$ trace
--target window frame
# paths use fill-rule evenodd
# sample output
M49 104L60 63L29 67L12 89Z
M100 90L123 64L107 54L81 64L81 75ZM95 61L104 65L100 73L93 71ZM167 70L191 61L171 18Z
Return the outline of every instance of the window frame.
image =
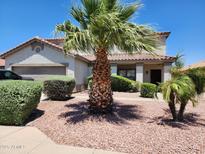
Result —
M126 73L125 74L127 75L122 77L125 77L131 80L136 81L136 69L126 68L128 69L124 68L120 69L120 67L117 71L117 75L122 76L122 75L119 74L120 71L125 71ZM134 74L133 78L128 77L128 71L134 71Z

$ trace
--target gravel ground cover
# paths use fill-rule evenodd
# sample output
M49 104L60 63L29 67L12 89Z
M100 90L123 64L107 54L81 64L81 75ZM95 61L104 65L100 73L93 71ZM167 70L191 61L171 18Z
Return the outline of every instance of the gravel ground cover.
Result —
M135 97L135 94L123 93L115 93L115 104L114 113L102 117L87 115L87 108L86 99L82 97L84 95L86 98L86 94L81 93L79 98L77 93L75 97L67 101L43 101L39 104L38 109L31 118L32 121L26 124L39 128L42 131L54 141L60 144L67 144L67 145L101 149L113 151L124 152L133 154L144 153L164 153L169 154L173 153L188 154L200 154L205 153L205 99L201 99L197 107L192 108L191 103L187 106L186 115L186 121L183 123L174 123L169 120L171 118L168 109L167 104L161 101L153 99L152 101L146 99L142 100ZM125 98L129 98L127 102Z

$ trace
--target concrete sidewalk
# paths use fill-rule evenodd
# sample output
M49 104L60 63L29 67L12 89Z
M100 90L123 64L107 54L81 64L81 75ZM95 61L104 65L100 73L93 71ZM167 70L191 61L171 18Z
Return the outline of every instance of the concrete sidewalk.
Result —
M105 151L103 150L90 149L86 148L74 147L62 145L58 145L56 144L52 141L38 129L34 127L26 127L28 126L22 127L4 126L0 126L0 154L121 154L123 153Z

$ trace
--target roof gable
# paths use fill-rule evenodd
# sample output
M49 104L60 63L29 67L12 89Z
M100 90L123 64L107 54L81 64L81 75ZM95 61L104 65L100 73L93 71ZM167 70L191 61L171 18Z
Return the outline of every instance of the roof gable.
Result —
M2 54L0 57L4 59L12 54L13 54L30 45L35 42L43 43L48 46L54 48L58 51L63 51L63 48L48 41L40 38L38 37L34 37L36 38L33 38L25 42L23 42L23 43L8 51Z

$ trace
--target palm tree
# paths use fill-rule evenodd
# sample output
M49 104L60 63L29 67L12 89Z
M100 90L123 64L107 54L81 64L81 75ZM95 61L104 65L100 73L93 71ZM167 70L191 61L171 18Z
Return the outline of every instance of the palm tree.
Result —
M180 70L184 67L184 63L183 59L184 55L177 53L175 57L176 59L174 64L171 69L171 73L174 78L174 76L178 76L182 73L181 72Z
M195 106L197 102L197 98L203 91L204 93L205 81L205 69L201 68L192 69L185 71L187 72L182 72L180 71L183 66L183 61L181 60L182 56L176 56L178 57L172 70L173 78L169 81L166 82L161 85L161 88L164 100L166 100L168 103L174 121L183 121L184 119L184 113L186 106L190 100L191 103L192 101L193 106ZM176 111L176 107L175 104L176 104L179 103L180 107L178 113L178 115Z
M161 87L163 95L163 97L168 103L174 121L182 121L183 119L183 115L185 110L186 104L187 106L188 101L190 101L195 105L197 101L196 101L195 97L196 98L195 86L192 80L186 75L182 75L184 76L179 76L174 78L171 80L164 83ZM176 108L175 104L178 103L180 104L180 108L178 114L176 112Z
M113 102L111 86L111 81L110 77L111 75L110 64L108 58L108 54L110 54L114 46L125 52L130 53L136 52L141 53L143 50L151 52L157 48L158 42L157 36L153 29L148 26L142 25L138 25L129 22L129 20L139 8L141 5L140 3L125 6L120 4L119 0L81 0L82 4L82 7L72 7L71 13L74 19L78 22L80 26L78 27L74 25L69 21L66 21L62 24L57 25L56 30L65 34L65 39L64 48L65 52L69 52L72 49L78 51L90 53L94 54L96 58L95 63L93 67L93 83L89 93L89 99L90 107L91 111L98 112L103 112L111 111Z

